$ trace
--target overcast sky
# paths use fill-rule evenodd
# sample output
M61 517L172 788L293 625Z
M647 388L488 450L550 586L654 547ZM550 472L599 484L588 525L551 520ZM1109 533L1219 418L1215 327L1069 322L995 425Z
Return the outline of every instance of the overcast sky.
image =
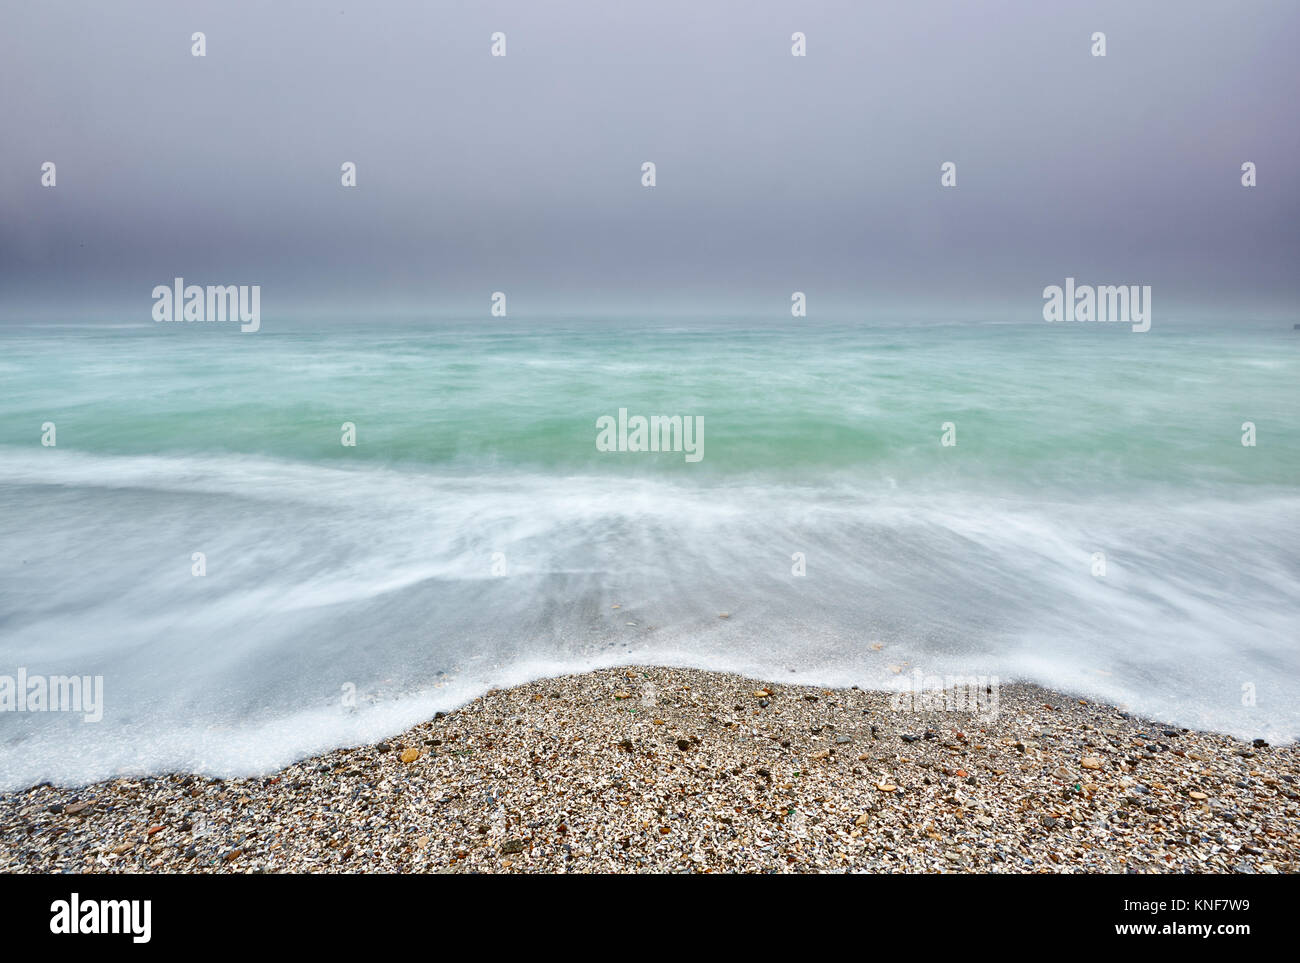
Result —
M810 310L864 316L1038 318L1043 287L1073 275L1082 283L1151 283L1156 316L1300 319L1300 123L1300 3L1278 2L837 2L754 0L590 0L303 2L277 0L52 2L0 6L0 318L149 320L151 288L179 275L196 284L262 284L262 315L485 315L492 290L508 292L511 316L656 311L787 315L791 290L807 291ZM358 164L358 188L339 185L344 160ZM941 162L957 163L957 188L940 187ZM657 187L640 186L642 161L657 163ZM1241 187L1242 162L1256 163L1259 187ZM493 31L507 34L507 57L489 56ZM57 187L40 186L42 162L57 163ZM807 57L790 56L792 32L807 34ZM206 32L207 57L191 57L192 32ZM1107 57L1090 55L1092 32L1106 32Z

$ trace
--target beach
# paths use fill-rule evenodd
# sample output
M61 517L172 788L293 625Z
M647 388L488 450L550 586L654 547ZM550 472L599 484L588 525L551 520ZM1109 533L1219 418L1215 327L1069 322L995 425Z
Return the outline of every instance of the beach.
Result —
M5 909L17 942L74 936L187 949L199 939L341 953L350 937L373 953L375 925L408 930L409 900L343 874L937 874L1005 878L933 900L906 887L864 905L896 933L1009 935L1022 948L1159 934L1203 939L1267 934L1278 902L1254 876L1300 873L1300 181L1293 174L1300 4L1108 4L1087 14L1048 3L569 2L306 4L133 2L0 5L0 184L0 873L21 878ZM1032 874L1116 875L1046 893L1006 892ZM288 888L312 908L303 924L287 919Z
M328 752L258 777L223 780L189 773L107 780L80 787L41 786L0 795L0 871L50 873L457 872L1286 873L1300 866L1300 756L1294 744L1275 746L1143 720L1121 709L1026 684L1000 686L993 707L912 706L883 691L810 687L691 669L627 665L494 690L380 743Z

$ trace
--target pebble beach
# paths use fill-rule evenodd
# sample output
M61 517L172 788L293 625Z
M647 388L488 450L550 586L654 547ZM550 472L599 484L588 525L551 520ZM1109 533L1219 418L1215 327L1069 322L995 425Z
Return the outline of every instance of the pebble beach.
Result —
M1294 745L1273 746L1136 719L1123 710L1023 684L1001 686L996 713L894 707L888 693L770 683L712 671L631 666L548 679L492 692L376 745L338 750L256 778L220 779L194 774L115 779L80 787L42 785L0 796L0 871L46 873L434 872L441 873L776 872L973 873L1290 873L1300 868L1300 755Z

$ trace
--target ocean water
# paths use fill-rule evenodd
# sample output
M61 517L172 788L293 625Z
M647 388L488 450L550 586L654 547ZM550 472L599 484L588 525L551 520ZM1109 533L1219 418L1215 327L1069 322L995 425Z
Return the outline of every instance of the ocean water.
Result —
M1282 741L1300 733L1300 333L1278 324L1158 325L1143 335L1118 326L1024 324L829 325L633 320L387 324L357 323L262 329L10 325L0 328L0 674L103 676L103 720L66 713L0 712L0 788L184 769L228 776L266 771L312 752L383 737L489 689L553 673L635 661L729 669L769 679L893 688L920 671L1031 680L1181 724ZM703 417L703 454L598 451L596 420L627 412ZM340 444L343 422L356 424L356 447ZM43 423L56 424L56 446L41 445ZM1256 424L1257 445L1242 446L1245 421ZM956 445L941 444L944 422L955 424ZM206 575L192 575L194 552L206 556Z

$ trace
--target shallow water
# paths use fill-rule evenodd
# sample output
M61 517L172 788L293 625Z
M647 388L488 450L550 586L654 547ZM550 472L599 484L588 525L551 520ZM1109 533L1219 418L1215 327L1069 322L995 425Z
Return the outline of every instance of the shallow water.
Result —
M684 664L808 682L890 687L921 670L1024 679L1117 703L1172 722L1283 741L1300 732L1300 358L1300 333L1262 325L1156 326L1146 335L1103 325L764 325L621 320L530 325L494 323L232 329L6 326L0 340L0 673L103 675L104 719L91 724L70 713L0 712L0 787L184 768L225 775L264 771L311 752L380 737L485 690L545 674L632 661ZM703 417L703 459L692 464L679 452L599 452L596 420L619 412ZM340 444L342 422L356 424L357 446ZM43 423L56 423L57 446L40 445ZM1257 445L1242 446L1242 422L1256 424ZM956 424L956 445L941 445L944 422ZM194 552L206 555L206 576L192 575Z

